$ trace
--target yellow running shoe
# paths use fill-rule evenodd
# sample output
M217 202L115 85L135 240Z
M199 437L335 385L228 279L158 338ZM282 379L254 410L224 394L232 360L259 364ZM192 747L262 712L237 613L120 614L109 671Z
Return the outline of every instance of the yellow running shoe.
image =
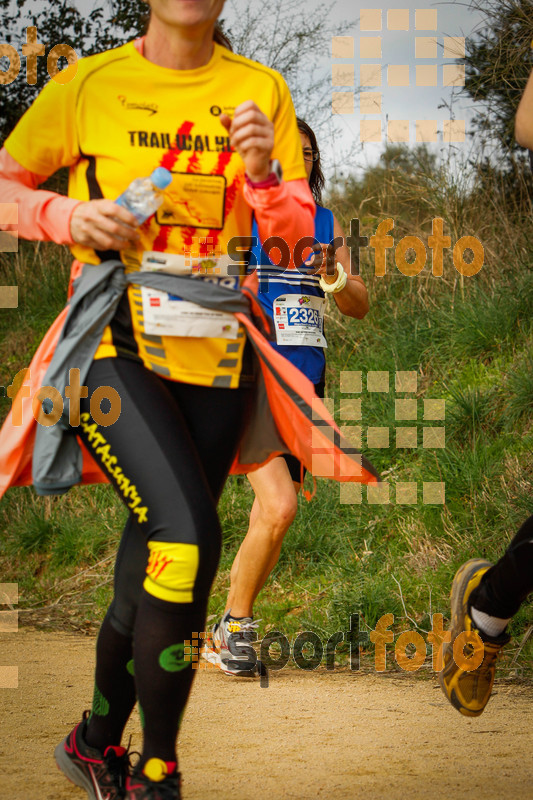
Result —
M494 681L496 660L501 649L511 638L505 632L496 638L490 637L475 627L470 616L470 604L469 599L473 590L478 586L483 576L493 564L483 559L471 559L461 566L454 578L450 594L451 600L451 641L443 645L443 668L438 675L439 684L451 704L464 716L478 716L482 713L490 698ZM468 671L463 670L456 664L453 654L453 643L461 632L477 632L484 644L484 659L478 668ZM473 646L467 645L464 652Z

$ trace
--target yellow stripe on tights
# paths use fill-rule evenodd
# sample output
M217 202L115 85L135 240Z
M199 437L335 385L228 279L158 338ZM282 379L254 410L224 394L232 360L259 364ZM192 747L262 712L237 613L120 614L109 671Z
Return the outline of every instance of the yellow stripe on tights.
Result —
M144 583L145 590L157 598L171 602L182 603L189 603L193 601L193 591L199 566L199 548L196 544L174 543L149 541L148 545L150 553Z

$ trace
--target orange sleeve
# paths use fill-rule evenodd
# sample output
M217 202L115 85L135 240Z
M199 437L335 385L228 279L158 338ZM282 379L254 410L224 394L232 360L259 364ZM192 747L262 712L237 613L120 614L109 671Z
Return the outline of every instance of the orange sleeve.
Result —
M80 201L52 192L37 189L38 185L46 180L48 176L34 173L21 166L8 152L4 147L0 152L0 195L3 203L12 203L18 206L17 234L22 238L32 240L53 241L59 244L73 244L70 232L70 220L73 211Z
M284 181L278 186L265 189L254 189L245 183L244 190L244 197L248 204L253 208L259 231L259 238L263 244L270 236L279 236L285 240L289 247L291 255L290 267L294 266L293 256L295 246L300 239L307 236L314 237L315 202L310 191L308 181L304 178L294 180Z

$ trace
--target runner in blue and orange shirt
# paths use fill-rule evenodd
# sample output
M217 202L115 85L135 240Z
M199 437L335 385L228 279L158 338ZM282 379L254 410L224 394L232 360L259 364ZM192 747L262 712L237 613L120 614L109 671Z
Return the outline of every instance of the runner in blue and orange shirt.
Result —
M350 256L342 228L331 211L320 204L324 180L320 162L320 154L314 132L304 120L297 119L307 176L316 204L314 237L317 252L312 261L313 267L299 264L297 269L274 265L260 245L253 249L250 268L257 270L259 281L258 297L265 310L273 320L276 336L273 346L298 368L312 382L319 397L324 397L327 342L324 335L324 315L328 296L332 297L342 314L362 319L368 311L368 294L362 279L350 273ZM282 455L247 476L255 492L248 530L232 566L230 588L223 617L213 626L211 642L206 643L203 653L204 657L230 675L251 676L258 674L258 667L249 648L256 635L257 622L253 622L253 603L278 560L283 540L297 513L297 497L305 472L302 463L293 455ZM338 266L333 275L326 274L328 259ZM335 249L329 245L335 238L339 239ZM261 237L254 222L253 233Z

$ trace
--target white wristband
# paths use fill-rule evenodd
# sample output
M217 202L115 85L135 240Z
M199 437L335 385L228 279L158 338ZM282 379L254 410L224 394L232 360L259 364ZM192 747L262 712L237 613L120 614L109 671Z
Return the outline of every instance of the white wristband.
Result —
M337 277L334 283L329 283L325 281L323 275L320 279L319 284L322 290L326 293L336 293L342 291L346 285L347 281L347 275L342 265L338 261L336 264Z

